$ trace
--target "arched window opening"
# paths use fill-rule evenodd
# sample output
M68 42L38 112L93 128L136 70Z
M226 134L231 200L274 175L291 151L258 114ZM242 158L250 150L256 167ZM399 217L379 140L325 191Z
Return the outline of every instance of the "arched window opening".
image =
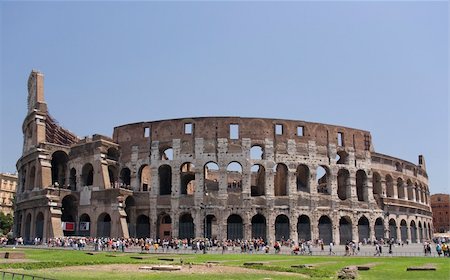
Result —
M112 188L117 188L119 187L118 178L118 172L116 166L110 165L108 165L108 173L109 177L110 185Z
M242 240L244 236L243 226L243 222L241 217L239 215L233 214L228 217L227 222L227 239L232 240Z
M266 187L265 180L265 168L261 165L256 164L258 165L253 165L251 168L251 196L261 196L265 195L265 185Z
M282 242L286 241L290 239L290 227L289 218L285 215L279 215L276 217L275 224L275 239Z
M369 240L370 236L370 231L369 220L364 216L362 216L358 221L358 233L359 241L361 242L364 240Z
M171 167L168 165L161 165L158 170L160 187L160 195L170 195L172 190L172 174Z
M35 237L39 238L42 242L43 237L44 225L44 216L42 212L39 212L37 216L36 217L35 235Z
M412 243L417 243L417 227L415 221L411 221L410 226L411 242Z
M329 173L330 175L328 168L327 168L323 166L318 166L316 173L317 183L317 192L320 194L331 194L331 188L329 185Z
M321 239L322 240L324 244L329 244L333 241L332 228L332 223L329 217L327 216L321 216L319 220L319 225L318 223L319 231L319 239Z
M297 228L298 236L298 240L301 241L307 241L311 240L311 226L309 217L305 215L301 215L298 219Z
M393 178L389 175L387 175L385 180L386 182L387 197L393 198L394 196L394 187Z
M61 187L65 187L67 183L66 182L66 175L67 169L68 157L66 153L62 151L57 151L52 154L51 166L52 182L53 185Z
M262 160L264 156L264 151L262 147L263 146L255 145L251 147L250 154L250 159L255 160Z
M231 192L241 192L242 188L242 166L237 162L231 162L227 167L227 179L228 191Z
M120 173L120 187L129 188L131 183L131 172L129 168L125 167L124 169L123 167Z
M110 237L111 227L111 218L109 214L107 213L104 213L100 214L97 220L97 236L100 237Z
M172 233L171 228L172 224L172 220L170 216L170 215L164 213L160 215L158 221L158 234L157 238L169 240L172 236Z
M413 199L413 191L414 193L413 185L411 180L408 180L407 183L407 196L408 200L412 201Z
M24 192L26 188L26 184L28 183L27 180L27 171L25 167L20 174L21 174L20 181L20 192Z
M72 195L68 195L63 198L62 203L62 210L61 221L63 224L63 230L64 236L72 236L77 235L76 220L78 209L76 197Z
M87 214L85 213L81 215L79 219L79 224L78 235L81 236L91 236L90 232L91 224L90 216Z
M382 240L384 237L384 222L382 218L377 218L375 222L374 228L375 234L376 241L377 240Z
M133 196L128 196L125 200L125 208L124 208L126 215L126 220L128 228L129 234L131 236L135 237L136 235L136 224L134 224L135 219L136 215L136 204L135 200Z
M338 187L337 191L339 199L344 200L348 199L351 195L350 191L350 175L348 170L344 169L340 169L338 172L337 183L338 181Z
M150 220L148 216L144 215L139 215L136 220L136 238L145 238L150 237Z
M406 243L407 239L407 233L408 229L407 228L407 224L405 220L401 220L400 226L401 240L401 241Z
M396 170L396 171L401 172L402 172L403 168L401 164L398 162L395 164Z
M389 222L389 239L392 240L397 241L397 228L396 221L394 219L390 219Z
M307 165L302 164L297 167L296 177L297 191L309 192L310 191L309 184L309 180L310 174L309 169Z
M151 171L149 166L147 165L143 165L140 167L139 174L139 178L140 184L139 182L140 190L145 192L147 191L150 191L151 187Z
M193 195L195 190L195 175L194 166L192 163L188 162L181 165L180 172L181 193L182 194L189 195Z
M218 165L214 162L208 162L204 167L204 187L206 192L209 192L218 191L219 187L219 169Z
M217 238L217 234L219 230L218 223L216 217L213 215L207 215L206 218L206 225L204 225L205 229L203 229L207 232L204 232L206 238L210 239L213 238Z
M74 169L73 167L70 171L70 180L69 178L70 184L70 188L72 191L76 191L77 185L77 175L75 167Z
M106 158L110 160L117 161L119 160L119 155L120 155L118 150L115 148L112 147L108 149L107 152Z
M358 201L368 201L368 196L367 181L367 177L366 172L362 170L358 170L356 174L356 185L357 195Z
M400 178L397 179L397 184L398 198L404 199L406 198L405 194L405 190L403 180Z
M288 169L286 165L281 163L277 163L275 170L274 183L274 195L277 196L286 196L288 193Z
M373 195L378 197L383 195L382 192L381 177L379 173L375 172L374 171L372 179L373 189Z
M420 203L421 201L422 203L421 196L421 192L417 183L415 183L414 188L415 195L416 201Z
M186 238L190 239L195 237L194 226L193 218L192 218L191 214L187 213L188 214L183 214L179 219L179 238L183 239Z
M84 165L82 169L82 186L93 186L94 172L92 164L88 163Z
M29 213L26 218L25 225L25 230L24 241L29 242L31 241L31 214Z
M418 226L419 238L419 242L422 242L424 238L423 230L422 225L422 224L419 220Z
M161 160L173 160L173 150L172 148L168 148L164 150L163 151L161 156Z
M266 234L266 230L267 226L266 223L266 219L263 215L259 214L258 214L254 216L253 216L251 221L252 225L252 238L257 239L263 238L261 239L266 240L267 240Z
M344 245L353 240L352 231L352 223L350 218L346 216L341 218L339 222L340 243L342 245Z
M342 150L340 151L338 151L336 155L336 163L339 164L348 164L348 159L349 155L346 151Z
M29 180L28 180L29 182L27 190L32 190L36 187L37 187L35 178L36 174L36 170L35 166L32 166L30 172L29 176Z

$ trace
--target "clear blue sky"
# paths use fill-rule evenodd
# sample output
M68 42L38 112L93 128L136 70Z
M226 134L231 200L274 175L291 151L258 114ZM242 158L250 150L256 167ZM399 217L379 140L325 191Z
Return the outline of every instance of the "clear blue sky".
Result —
M1 102L0 171L14 171L16 161L21 156L22 138L21 125L26 114L27 78L32 68L41 70L45 75L45 93L50 112L63 126L81 137L97 133L112 136L113 127L127 123L184 117L223 115L294 119L347 126L371 131L376 151L416 163L419 154L425 155L432 193L449 192L449 147L448 2L382 2L252 2L248 3L228 2L135 2L131 3L117 2L1 2Z

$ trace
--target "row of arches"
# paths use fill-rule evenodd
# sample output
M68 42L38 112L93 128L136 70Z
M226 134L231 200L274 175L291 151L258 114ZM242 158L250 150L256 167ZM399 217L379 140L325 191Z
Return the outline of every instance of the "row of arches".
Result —
M429 201L429 192L426 185L422 185L421 183L417 182L414 183L410 178L405 181L402 177L398 177L395 181L392 176L388 174L383 178L381 176L378 172L373 172L373 193L386 197L391 198L395 198L418 202L423 203L428 205Z

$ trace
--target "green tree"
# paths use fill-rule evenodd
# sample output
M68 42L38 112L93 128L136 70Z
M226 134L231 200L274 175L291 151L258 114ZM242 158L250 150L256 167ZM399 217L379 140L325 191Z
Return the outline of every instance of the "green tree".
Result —
M7 234L11 229L13 225L13 216L10 214L8 214L0 213L0 228L1 234Z

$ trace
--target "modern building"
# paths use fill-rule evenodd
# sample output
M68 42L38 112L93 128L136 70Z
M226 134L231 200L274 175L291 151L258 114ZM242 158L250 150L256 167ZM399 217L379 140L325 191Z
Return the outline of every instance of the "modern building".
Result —
M23 123L24 144L22 157L18 160L19 182L16 211L15 234L28 239L72 235L127 237L187 238L204 237L222 239L246 239L262 237L267 240L322 240L326 243L390 238L412 242L419 242L432 236L433 223L429 199L428 179L424 157L419 155L417 164L376 152L369 131L332 125L295 120L231 117L203 117L139 122L115 127L112 137L97 134L82 139L60 126L49 113L44 97L43 74L32 70L28 82L28 112Z
M431 206L433 214L433 218L434 230L437 233L443 233L450 232L450 194L445 194L440 193L431 195Z
M0 173L0 212L13 215L14 213L13 206L14 198L16 191L17 181L18 177L17 174L4 173Z

